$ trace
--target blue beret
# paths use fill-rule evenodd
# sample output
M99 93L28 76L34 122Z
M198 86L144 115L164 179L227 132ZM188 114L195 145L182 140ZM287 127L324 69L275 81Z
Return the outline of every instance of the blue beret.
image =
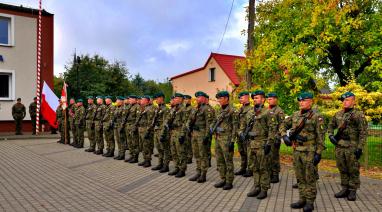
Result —
M306 99L313 99L313 94L309 92L304 92L300 93L300 94L297 98L298 102L299 101Z

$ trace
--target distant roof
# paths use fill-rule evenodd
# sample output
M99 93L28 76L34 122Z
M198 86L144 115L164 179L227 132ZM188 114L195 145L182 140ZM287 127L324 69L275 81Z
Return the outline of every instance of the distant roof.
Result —
M238 86L240 83L239 77L237 76L235 68L235 60L239 59L243 59L246 57L240 56L215 53L211 53L204 66L175 76L171 77L170 80L171 80L185 76L199 71L204 69L207 65L211 58L214 58L218 64L223 70L229 78L234 85Z
M29 7L25 7L21 5L20 6L9 4L0 3L0 9L8 10L18 12L24 13L32 15L38 15L38 9L31 8ZM48 12L43 9L42 11L42 15L47 16L53 16L53 14Z

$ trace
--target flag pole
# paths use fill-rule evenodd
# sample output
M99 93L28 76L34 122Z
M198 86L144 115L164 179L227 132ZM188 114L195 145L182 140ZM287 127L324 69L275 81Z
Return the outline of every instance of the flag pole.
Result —
M42 0L39 0L39 8L38 19L38 23L37 34L38 32L37 41L37 76L36 95L37 100L36 115L36 135L40 134L39 133L40 125L40 111L41 101L40 96L41 98L40 85L41 81L40 77L41 69L41 35L42 27L41 29L42 21Z

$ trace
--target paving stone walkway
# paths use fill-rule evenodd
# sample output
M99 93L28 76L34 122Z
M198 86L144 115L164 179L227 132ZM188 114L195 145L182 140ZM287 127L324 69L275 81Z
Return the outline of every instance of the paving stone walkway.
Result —
M215 164L209 170L206 183L202 184L188 181L188 178L194 174L195 163L188 166L186 178L179 179L128 163L84 152L84 149L76 149L66 145L58 144L52 139L30 139L26 140L8 140L0 141L0 211L291 211L290 204L298 199L298 191L292 188L295 179L292 167L282 167L281 182L272 186L268 193L269 197L262 201L245 196L252 187L253 182L251 178L236 177L234 181L234 188L229 191L214 188L213 184L219 180ZM338 176L330 173L320 173L320 179L318 185L318 195L315 204L316 211L382 211L382 181L362 178L361 190L357 193L358 201L350 202L343 199L336 199L332 196L340 189ZM156 165L156 157L152 163Z

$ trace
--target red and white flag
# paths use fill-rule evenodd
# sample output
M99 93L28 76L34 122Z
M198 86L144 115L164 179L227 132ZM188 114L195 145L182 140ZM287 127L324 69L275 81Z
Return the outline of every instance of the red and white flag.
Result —
M58 98L50 88L44 80L43 87L41 97L41 113L44 119L52 126L56 128L57 128L56 119L56 110L59 105L59 100Z
M64 81L63 87L61 93L61 97L62 107L64 110L68 107L67 100L67 85Z

